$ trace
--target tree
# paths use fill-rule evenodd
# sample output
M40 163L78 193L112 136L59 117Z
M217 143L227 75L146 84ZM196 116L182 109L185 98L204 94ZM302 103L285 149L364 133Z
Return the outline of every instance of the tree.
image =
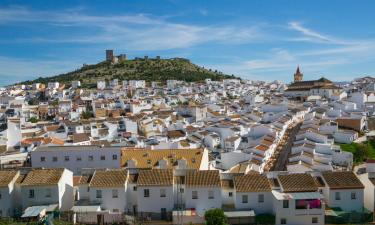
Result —
M39 120L35 117L31 117L29 120L29 122L33 123L37 123Z
M86 111L81 113L81 118L84 119L89 119L93 117L94 117L93 113L89 111Z
M206 225L226 225L227 223L227 219L225 215L224 216L224 211L221 209L217 208L215 209L211 209L205 212L204 216L206 221Z

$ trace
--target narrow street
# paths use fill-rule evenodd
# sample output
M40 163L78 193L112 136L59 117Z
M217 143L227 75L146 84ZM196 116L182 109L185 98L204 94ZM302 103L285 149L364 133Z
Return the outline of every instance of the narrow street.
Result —
M285 133L282 139L276 149L274 155L275 160L270 168L271 171L281 171L286 170L286 166L288 162L288 157L290 153L295 137L299 130L302 123L300 122L288 128Z

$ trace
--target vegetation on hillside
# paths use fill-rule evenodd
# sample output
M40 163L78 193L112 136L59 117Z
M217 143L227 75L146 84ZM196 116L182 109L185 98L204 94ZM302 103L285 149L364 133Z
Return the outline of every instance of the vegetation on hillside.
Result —
M41 77L35 80L22 82L22 84L45 83L55 81L69 85L74 80L80 80L83 87L96 87L96 80L108 80L117 79L121 80L142 79L148 81L164 81L168 79L181 80L191 82L203 81L207 78L214 80L219 80L227 78L233 78L234 76L226 75L218 71L204 68L190 62L189 60L181 58L174 58L170 59L136 59L123 61L116 64L112 64L107 61L92 65L86 65L79 69L68 73L50 77Z
M353 153L353 160L355 164L358 164L363 162L368 159L375 159L375 141L367 141L363 143L354 143L354 142L350 144L341 144L340 146L343 151L345 151Z

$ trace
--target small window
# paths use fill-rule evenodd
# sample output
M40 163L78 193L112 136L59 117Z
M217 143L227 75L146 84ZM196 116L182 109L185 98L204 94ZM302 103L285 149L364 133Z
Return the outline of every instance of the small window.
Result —
M208 199L214 199L214 192L211 190L209 190L208 193Z
M96 190L96 198L102 198L102 191L100 190Z
M115 160L117 160L117 154L113 154L115 155L112 155L112 159Z
M137 186L134 186L133 189L133 191L137 191Z
M242 203L248 203L248 195L242 195Z
M335 200L341 200L341 197L340 192L335 192Z
M45 197L48 198L52 197L51 196L51 190L49 187L47 190L46 188L46 193Z
M150 197L150 194L149 189L144 189L144 197Z
M65 161L69 161L69 156L66 156L64 157Z
M357 193L353 192L351 194L351 199L354 200L356 199L356 194Z
M192 191L192 199L198 199L198 192L196 191Z
M287 224L287 220L285 218L281 218L280 220L280 224Z
M118 198L118 190L114 189L112 191L112 198Z
M52 159L53 162L57 162L58 160L58 159L55 155Z
M89 155L88 158L89 161L93 161L94 159L95 158L91 155Z
M2 194L0 190L0 200L2 198Z
M289 208L289 200L283 200L283 208Z
M164 189L160 189L160 197L164 198L165 196L166 198L166 190Z
M81 156L77 156L76 159L76 161L82 161L82 160Z
M147 164L151 164L151 160L149 158L147 161Z
M184 193L184 188L180 188L180 193Z
M312 220L313 225L314 224L318 223L318 217L313 217Z
M228 194L230 198L231 197L233 196L233 192L229 192Z
M32 189L30 189L29 192L29 198L34 198L35 194L34 190Z
M258 197L258 203L263 203L264 201L264 194L259 194Z
M105 156L103 154L100 158L100 160L104 161L105 160Z
M45 157L41 157L40 160L41 162L45 162Z

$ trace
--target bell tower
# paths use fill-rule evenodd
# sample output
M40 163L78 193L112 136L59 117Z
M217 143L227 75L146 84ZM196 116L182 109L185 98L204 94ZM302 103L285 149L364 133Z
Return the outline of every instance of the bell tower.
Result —
M296 71L294 75L294 82L299 82L303 80L303 75L300 71L300 70L299 66L298 66Z

